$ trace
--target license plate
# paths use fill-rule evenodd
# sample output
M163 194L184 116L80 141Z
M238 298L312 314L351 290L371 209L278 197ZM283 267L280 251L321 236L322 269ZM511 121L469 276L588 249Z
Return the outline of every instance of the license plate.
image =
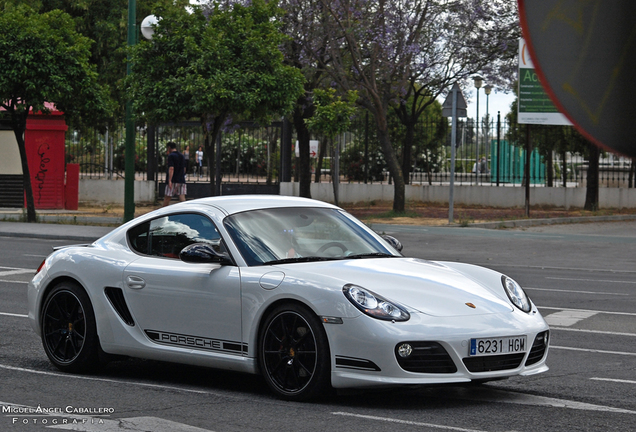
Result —
M486 356L504 354L526 352L526 336L516 336L514 337L486 338L474 339L470 339L470 345L469 356Z

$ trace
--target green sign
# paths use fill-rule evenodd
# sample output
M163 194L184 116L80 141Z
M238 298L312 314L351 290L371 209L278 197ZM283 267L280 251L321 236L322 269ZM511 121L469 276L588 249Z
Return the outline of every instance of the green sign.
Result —
M522 38L519 45L519 77L518 124L571 125L568 119L561 113L558 110L545 91L538 77L531 59L526 44Z
M524 68L519 68L520 79L519 86L519 112L526 113L557 113L559 112L546 93L543 88L534 69Z

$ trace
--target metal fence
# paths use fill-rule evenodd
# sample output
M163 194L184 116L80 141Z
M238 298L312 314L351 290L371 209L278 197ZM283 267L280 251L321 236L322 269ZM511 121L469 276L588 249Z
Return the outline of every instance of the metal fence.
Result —
M489 123L482 122L478 134L473 120L458 121L455 168L455 183L462 185L523 186L524 180L526 150L511 139L509 124L492 119ZM314 182L332 182L331 169L338 147L341 182L362 183L391 183L391 179L373 125L368 116L363 115L355 119L350 131L332 139L322 136L313 136L314 143L311 166ZM243 123L221 133L221 170L223 183L258 183L275 184L280 181L283 126L281 121L266 127ZM180 152L189 151L188 182L208 182L215 171L208 168L208 154L204 155L202 170L195 169L195 151L204 145L204 135L199 122L184 122L179 124L161 125L155 128L137 127L135 169L137 179L163 182L165 177L166 145L168 141L177 142ZM123 125L102 133L95 131L83 134L73 130L66 135L66 162L79 164L81 178L124 178L125 131ZM418 124L412 142L408 183L417 184L441 185L450 183L451 146L449 125L443 122ZM530 155L530 185L536 187L581 187L586 185L588 163L583 155L575 153L552 153L547 161L535 148ZM634 187L634 160L603 151L600 162L599 182L601 187ZM401 162L406 131L393 124L391 140ZM298 181L297 152L292 152L292 176ZM295 149L296 138L292 131L292 145Z

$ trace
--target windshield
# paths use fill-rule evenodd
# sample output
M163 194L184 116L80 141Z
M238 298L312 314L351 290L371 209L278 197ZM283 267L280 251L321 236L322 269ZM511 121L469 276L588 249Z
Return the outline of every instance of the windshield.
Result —
M348 259L379 256L400 256L398 252L350 219L341 211L335 209L315 208L278 208L244 212L227 217L224 223L227 230L249 266L285 262L301 262L340 259Z

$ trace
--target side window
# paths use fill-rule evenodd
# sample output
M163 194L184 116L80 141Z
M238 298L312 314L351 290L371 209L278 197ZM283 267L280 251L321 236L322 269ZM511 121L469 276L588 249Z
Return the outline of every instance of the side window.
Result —
M148 254L148 231L150 222L146 222L130 229L127 234L130 247L135 251L142 254Z
M209 243L219 251L221 240L220 235L215 226L207 217L197 214L177 214L156 219L129 230L129 240L132 247L137 251L144 254L161 257L178 258L181 250L188 245L195 243ZM144 239L148 239L144 246L140 246L144 243ZM147 227L144 232L143 226ZM134 232L136 229L140 233Z

